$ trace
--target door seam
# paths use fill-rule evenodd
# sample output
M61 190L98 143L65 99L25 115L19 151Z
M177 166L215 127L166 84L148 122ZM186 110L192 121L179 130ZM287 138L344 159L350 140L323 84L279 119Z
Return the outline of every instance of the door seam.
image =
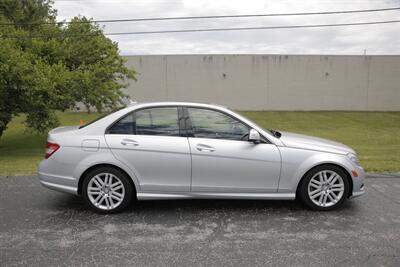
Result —
M185 137L187 138L188 146L189 146L190 158L190 192L192 192L192 181L193 171L192 156L192 151L189 139L189 137Z

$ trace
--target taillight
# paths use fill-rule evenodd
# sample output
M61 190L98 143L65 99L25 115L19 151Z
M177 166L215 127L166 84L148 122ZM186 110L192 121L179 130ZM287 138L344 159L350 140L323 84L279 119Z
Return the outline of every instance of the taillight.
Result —
M60 147L58 144L47 142L46 145L45 157L46 159L48 158L57 151Z

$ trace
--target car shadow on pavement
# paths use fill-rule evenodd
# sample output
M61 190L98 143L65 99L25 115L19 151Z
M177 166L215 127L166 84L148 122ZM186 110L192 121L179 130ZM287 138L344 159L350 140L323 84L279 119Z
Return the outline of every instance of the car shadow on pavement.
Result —
M124 211L120 214L153 213L175 213L177 212L190 214L212 212L242 212L246 213L271 212L283 213L304 212L313 212L297 200L293 201L287 200L238 200L216 199L187 199L183 200L159 200L133 201L131 205ZM66 209L72 209L78 212L81 211L93 212L84 202L82 197L64 194L59 194L51 203L51 208L59 210ZM350 211L355 208L351 200L344 203L344 204L338 211Z

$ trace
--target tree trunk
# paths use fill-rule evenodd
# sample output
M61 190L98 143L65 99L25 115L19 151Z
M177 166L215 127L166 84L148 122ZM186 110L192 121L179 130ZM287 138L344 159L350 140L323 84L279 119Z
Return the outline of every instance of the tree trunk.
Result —
M8 123L11 121L12 115L4 112L0 112L0 140L2 136L7 127Z

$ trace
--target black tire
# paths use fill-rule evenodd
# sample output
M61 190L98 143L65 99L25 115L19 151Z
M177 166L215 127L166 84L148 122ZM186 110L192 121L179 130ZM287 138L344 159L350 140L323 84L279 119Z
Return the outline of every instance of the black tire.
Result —
M105 214L111 214L120 212L127 208L127 207L132 201L136 193L132 182L130 177L129 177L123 172L116 168L105 166L91 170L87 173L83 179L82 190L82 195L85 201L89 208L98 213ZM88 195L88 185L92 178L98 175L104 173L109 173L113 175L119 179L122 183L124 188L124 194L122 202L114 208L106 209L102 209L93 204Z
M349 194L350 187L349 180L349 176L344 170L337 166L329 164L325 164L313 168L304 176L300 183L297 191L297 195L300 200L307 206L312 210L325 211L333 210L338 208L343 205L347 198ZM321 171L332 171L339 175L342 178L344 186L344 191L339 201L331 206L325 207L320 206L314 203L309 195L308 191L308 187L312 178Z

